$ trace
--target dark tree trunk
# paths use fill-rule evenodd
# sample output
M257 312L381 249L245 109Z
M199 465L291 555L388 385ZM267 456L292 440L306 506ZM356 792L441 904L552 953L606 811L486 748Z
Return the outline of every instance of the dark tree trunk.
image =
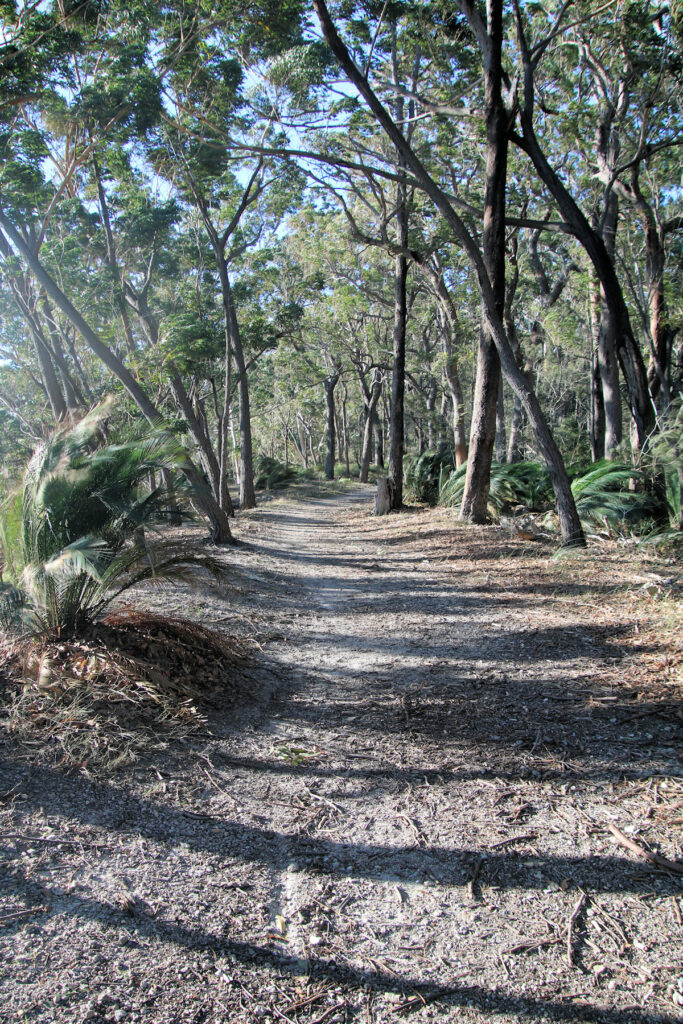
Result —
M337 373L326 378L323 382L324 386L327 410L327 436L326 447L325 476L329 481L334 479L336 447L336 427L334 391L339 379L339 371Z
M605 415L602 384L598 359L598 353L596 348L593 356L591 366L591 450L592 460L596 462L605 457Z
M600 325L598 335L598 364L602 389L605 431L604 448L606 458L612 459L622 439L622 405L619 384L619 366L617 357L616 328L612 310L605 300L604 290L600 287ZM612 192L607 197L603 233L605 247L609 257L613 262L616 249L616 233L618 221L619 207L617 196Z
M384 461L384 431L382 418L380 417L377 408L373 416L374 448L374 464L376 468L383 469L385 464Z
M508 142L508 117L502 97L502 3L498 0L487 0L487 19L489 54L485 72L485 92L487 152L483 242L483 257L495 304L496 313L503 322L505 298L505 212ZM465 520L481 523L486 521L491 464L496 433L496 422L501 380L500 358L485 317L480 334L467 473L460 515Z
M372 442L372 437L373 425L376 421L376 412L378 403L382 389L382 382L380 372L376 371L371 390L368 404L366 410L366 414L365 423L359 480L364 483L368 482Z

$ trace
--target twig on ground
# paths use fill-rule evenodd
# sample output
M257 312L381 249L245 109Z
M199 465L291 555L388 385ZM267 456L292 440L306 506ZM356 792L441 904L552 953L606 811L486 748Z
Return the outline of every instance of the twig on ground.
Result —
M38 913L46 912L48 908L44 906L39 906L37 907L29 908L13 912L0 917L0 924L14 920L23 917Z
M503 951L510 954L515 954L523 952L528 952L543 947L557 944L563 941L563 936L550 934L542 938L535 940L530 940L521 942Z
M27 835L22 833L6 833L2 834L2 839L20 839L29 842L43 843L53 845L66 845L80 847L84 845L81 840L77 841L64 839L57 839L45 837ZM104 845L102 844L95 844L98 846Z
M303 787L310 796L321 801L341 813L346 813L343 807L323 796L313 791L307 786Z
M652 853L625 835L613 824L609 823L608 828L620 844L658 868L683 875L683 863L675 862L658 854Z
M582 891L580 897L577 902L569 919L566 930L567 938L567 960L569 967L574 967L573 939L574 935L573 931L574 925L583 907L586 900L586 894Z
M331 1007L321 1015L313 1020L310 1024L320 1024L338 1010L343 1009L346 1005L346 1000L338 1003Z
M294 1012L322 999L326 993L324 992L319 992L300 1000L292 1002L285 1006L285 1010L289 1012Z
M202 767L202 770L214 788L222 795L228 798L232 802L234 809L238 809L239 805L233 796L217 783L207 770L206 768Z
M537 833L527 833L499 841L491 845L490 849L498 849L521 842L530 841L537 838Z
M406 815L401 813L397 816L406 821L413 831L415 836L415 840L418 844L423 843L425 846L427 842L423 833L411 819Z
M286 1021L290 1024L296 1024L298 1023L281 1011L279 1009L274 1003L271 1003L271 1007L273 1011L277 1016Z

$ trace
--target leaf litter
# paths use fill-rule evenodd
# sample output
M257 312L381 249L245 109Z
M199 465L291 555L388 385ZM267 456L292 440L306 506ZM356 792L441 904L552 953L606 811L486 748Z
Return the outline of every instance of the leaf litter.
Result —
M103 772L76 769L48 732L5 731L0 789L0 827L4 848L0 943L9 944L0 986L0 1019L45 1022L272 1022L518 1021L674 1022L683 1007L683 896L681 828L682 817L680 580L675 566L622 544L600 542L578 557L557 559L550 544L513 536L505 527L465 527L444 511L414 510L374 520L367 491L293 502L279 499L239 518L243 547L225 553L234 584L222 595L185 588L136 595L150 621L190 614L224 639L226 660L203 684L186 669L197 634L164 663L159 632L144 626L122 662L126 684L112 682L111 707L126 707L136 755ZM76 679L137 613L125 612L68 656ZM157 670L170 682L174 726L159 715ZM177 713L187 699L198 713L190 729ZM206 648L208 666L222 657ZM49 651L50 671L63 664Z

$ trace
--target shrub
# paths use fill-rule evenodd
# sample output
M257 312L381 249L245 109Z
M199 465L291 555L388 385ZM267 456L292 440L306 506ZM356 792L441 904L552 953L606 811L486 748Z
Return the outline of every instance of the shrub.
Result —
M285 465L273 457L262 455L256 458L255 475L255 488L261 490L272 490L282 488L299 477L299 471L294 467Z
M644 473L626 464L601 459L585 471L575 476L571 485L579 517L588 525L605 524L612 528L622 524L631 529L645 522L649 527L662 513L662 502L647 486L638 491L628 489L634 480L646 485L647 481Z
M455 464L452 448L442 447L434 451L428 451L419 456L408 457L404 461L404 480L407 496L415 500L434 505L438 502L441 476L444 470L448 472L454 469Z
M172 436L161 430L148 429L122 444L104 443L102 429L111 407L105 402L73 427L60 429L37 448L28 465L19 493L7 499L1 513L3 543L13 582L3 585L0 616L6 626L55 637L74 633L98 617L117 595L146 580L189 579L198 566L217 574L222 571L215 559L195 553L183 539L163 537L157 529L178 513L174 498L161 486L148 488L150 473L171 469L183 459L183 450ZM21 508L20 529L16 529L18 502Z
M495 519L507 509L517 506L523 506L526 510L537 511L543 509L551 498L551 487L547 470L536 462L519 462L504 464L493 462L491 467L490 486L488 505L489 514ZM464 491L467 465L463 465L451 473L442 473L439 485L439 504L451 507L460 505Z

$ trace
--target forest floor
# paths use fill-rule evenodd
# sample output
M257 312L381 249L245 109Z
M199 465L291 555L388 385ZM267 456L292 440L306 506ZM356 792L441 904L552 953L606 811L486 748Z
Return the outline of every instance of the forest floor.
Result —
M619 543L603 543L557 558L554 546L517 537L501 527L464 527L446 510L416 509L376 520L369 488L323 496L276 499L237 519L241 547L220 553L231 571L227 588L139 592L136 599L159 612L185 615L240 638L250 653L236 663L224 699L207 706L208 724L183 739L164 732L134 761L109 774L66 768L55 755L2 730L0 737L0 1021L69 1024L90 1022L368 1024L399 1021L671 1023L683 1019L683 775L680 569ZM642 850L679 863L671 868L644 858Z

